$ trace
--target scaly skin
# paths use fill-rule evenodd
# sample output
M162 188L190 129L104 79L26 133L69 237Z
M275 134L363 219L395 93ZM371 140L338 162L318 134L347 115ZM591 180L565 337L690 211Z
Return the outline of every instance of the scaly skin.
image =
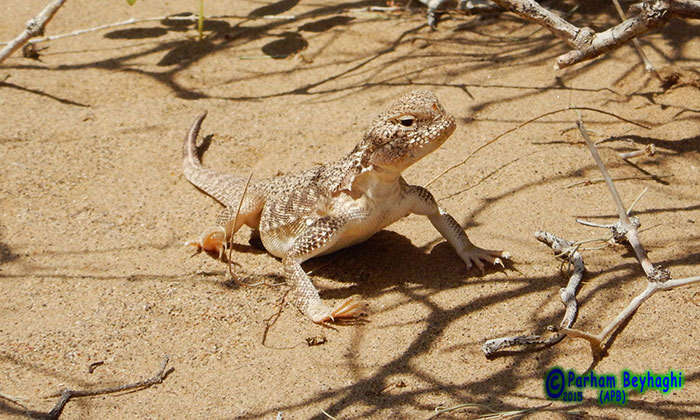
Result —
M214 258L222 259L231 236L244 224L258 232L264 246L269 253L282 259L286 276L293 288L294 302L300 310L316 323L356 317L361 311L360 303L349 298L332 310L322 302L316 289L300 264L315 256L327 254L363 241L390 224L411 213L427 216L432 224L450 244L469 268L475 265L483 272L484 262L502 265L501 258L510 258L504 251L484 250L473 245L455 219L440 208L430 192L422 187L408 184L401 176L402 171L440 146L456 129L455 119L446 113L432 92L421 90L406 94L376 118L361 141L351 153L336 162L315 167L300 173L251 183L243 199L238 217L234 217L246 184L244 177L222 174L202 167L196 148L196 139L206 113L199 116L190 129L184 143L184 174L189 181L225 206L218 229L205 233L200 241L190 243Z

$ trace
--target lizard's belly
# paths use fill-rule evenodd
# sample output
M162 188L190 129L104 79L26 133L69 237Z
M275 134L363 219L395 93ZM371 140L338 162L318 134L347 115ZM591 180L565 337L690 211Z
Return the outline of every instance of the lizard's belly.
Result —
M395 221L395 220L388 221L387 223L381 223L381 219L375 221L368 219L362 223L352 224L342 231L338 239L334 244L319 253L318 255L325 255L360 243L365 241L382 229Z
M356 204L359 206L357 211L365 213L363 217L350 221L340 233L336 241L329 247L317 255L323 255L331 253L365 241L385 227L406 216L409 212L407 204L401 198L398 192L393 196L389 196L378 205L372 200L365 198L361 199Z

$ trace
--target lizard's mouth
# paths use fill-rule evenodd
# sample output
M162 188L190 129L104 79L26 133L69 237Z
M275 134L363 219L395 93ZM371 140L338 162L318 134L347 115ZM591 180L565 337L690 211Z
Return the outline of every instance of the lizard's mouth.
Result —
M410 164L414 163L420 159L438 148L452 135L456 128L456 123L454 117L450 115L446 115L432 121L428 130L422 131L417 131L414 136L409 136L409 149L406 154L407 159L411 160Z

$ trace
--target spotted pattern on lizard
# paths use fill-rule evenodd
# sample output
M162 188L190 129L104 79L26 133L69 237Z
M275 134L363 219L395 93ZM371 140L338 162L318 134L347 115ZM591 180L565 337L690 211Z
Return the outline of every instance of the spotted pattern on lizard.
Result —
M506 252L478 248L470 242L464 231L454 218L440 208L431 193L423 187L408 184L401 175L402 171L439 147L456 129L455 119L445 111L434 94L426 90L417 90L402 96L375 119L361 140L349 154L337 161L298 173L252 182L243 197L246 181L243 177L221 173L203 167L197 153L196 140L206 112L199 116L190 128L184 143L184 174L190 182L225 206L217 229L205 233L200 240L190 243L215 258L223 259L227 242L244 223L258 233L266 251L282 260L286 277L293 289L294 304L314 322L321 323L359 316L361 303L349 297L333 310L323 302L311 280L301 267L303 261L362 242L393 222L411 213L425 215L470 269L474 264L483 271L484 262L502 265L501 258L510 258ZM235 217L240 202L241 208L239 215Z

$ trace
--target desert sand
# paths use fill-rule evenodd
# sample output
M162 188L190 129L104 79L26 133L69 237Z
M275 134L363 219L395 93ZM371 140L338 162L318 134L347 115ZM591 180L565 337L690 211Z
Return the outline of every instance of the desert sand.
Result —
M584 372L593 361L588 342L572 338L540 351L511 351L489 360L481 352L483 341L500 336L545 332L547 325L558 325L564 310L558 291L568 282L551 250L534 239L535 230L546 230L573 241L601 237L606 233L575 223L577 217L605 223L615 221L616 209L575 125L577 115L571 110L543 118L505 136L429 185L439 203L462 223L474 244L509 251L514 258L503 268L469 271L424 217L411 215L357 246L306 263L324 300L331 306L354 294L368 304L366 323L328 328L313 324L286 300L280 261L248 245L248 229L237 233L234 272L254 285L242 286L231 279L226 266L183 245L214 225L220 206L185 181L181 169L181 141L198 112L209 110L201 135L213 136L203 159L206 166L259 179L310 167L349 153L375 115L400 94L414 88L430 88L458 121L458 129L443 146L404 173L409 182L423 185L494 137L540 114L572 106L597 108L643 124L647 129L598 112L581 112L626 204L648 189L633 211L642 221L641 239L653 261L669 268L675 279L700 274L700 88L700 22L676 20L640 41L654 64L680 76L666 85L645 71L631 45L569 69L554 71L554 60L567 46L546 31L509 14L487 17L447 15L433 32L420 11L394 14L349 10L383 2L205 2L205 14L240 16L207 20L201 41L193 24L149 21L41 43L38 60L15 55L0 66L0 394L18 399L26 409L0 397L0 418L20 418L30 412L49 412L61 388L94 389L138 381L154 374L166 354L173 370L161 384L134 392L70 400L61 418L276 418L338 418L429 418L437 408L476 402L499 412L540 407L530 418L566 418L568 409L597 418L700 417L700 289L696 286L658 293L646 302L615 338L595 373L683 371L685 387L668 392L629 393L626 405L599 406L595 389L585 389L580 405L547 400L542 380L551 366ZM619 245L583 252L588 272L578 293L580 311L574 327L594 333L601 331L647 284L633 253ZM197 1L97 2L70 0L47 27L49 36L129 19L197 12ZM0 17L0 41L14 38L47 0L3 1ZM601 29L618 22L610 2L585 2L569 19ZM470 418L489 413L485 407L462 407L439 418ZM623 161L617 154L655 145L656 155ZM296 19L253 18L282 14ZM309 347L312 338L326 343Z

